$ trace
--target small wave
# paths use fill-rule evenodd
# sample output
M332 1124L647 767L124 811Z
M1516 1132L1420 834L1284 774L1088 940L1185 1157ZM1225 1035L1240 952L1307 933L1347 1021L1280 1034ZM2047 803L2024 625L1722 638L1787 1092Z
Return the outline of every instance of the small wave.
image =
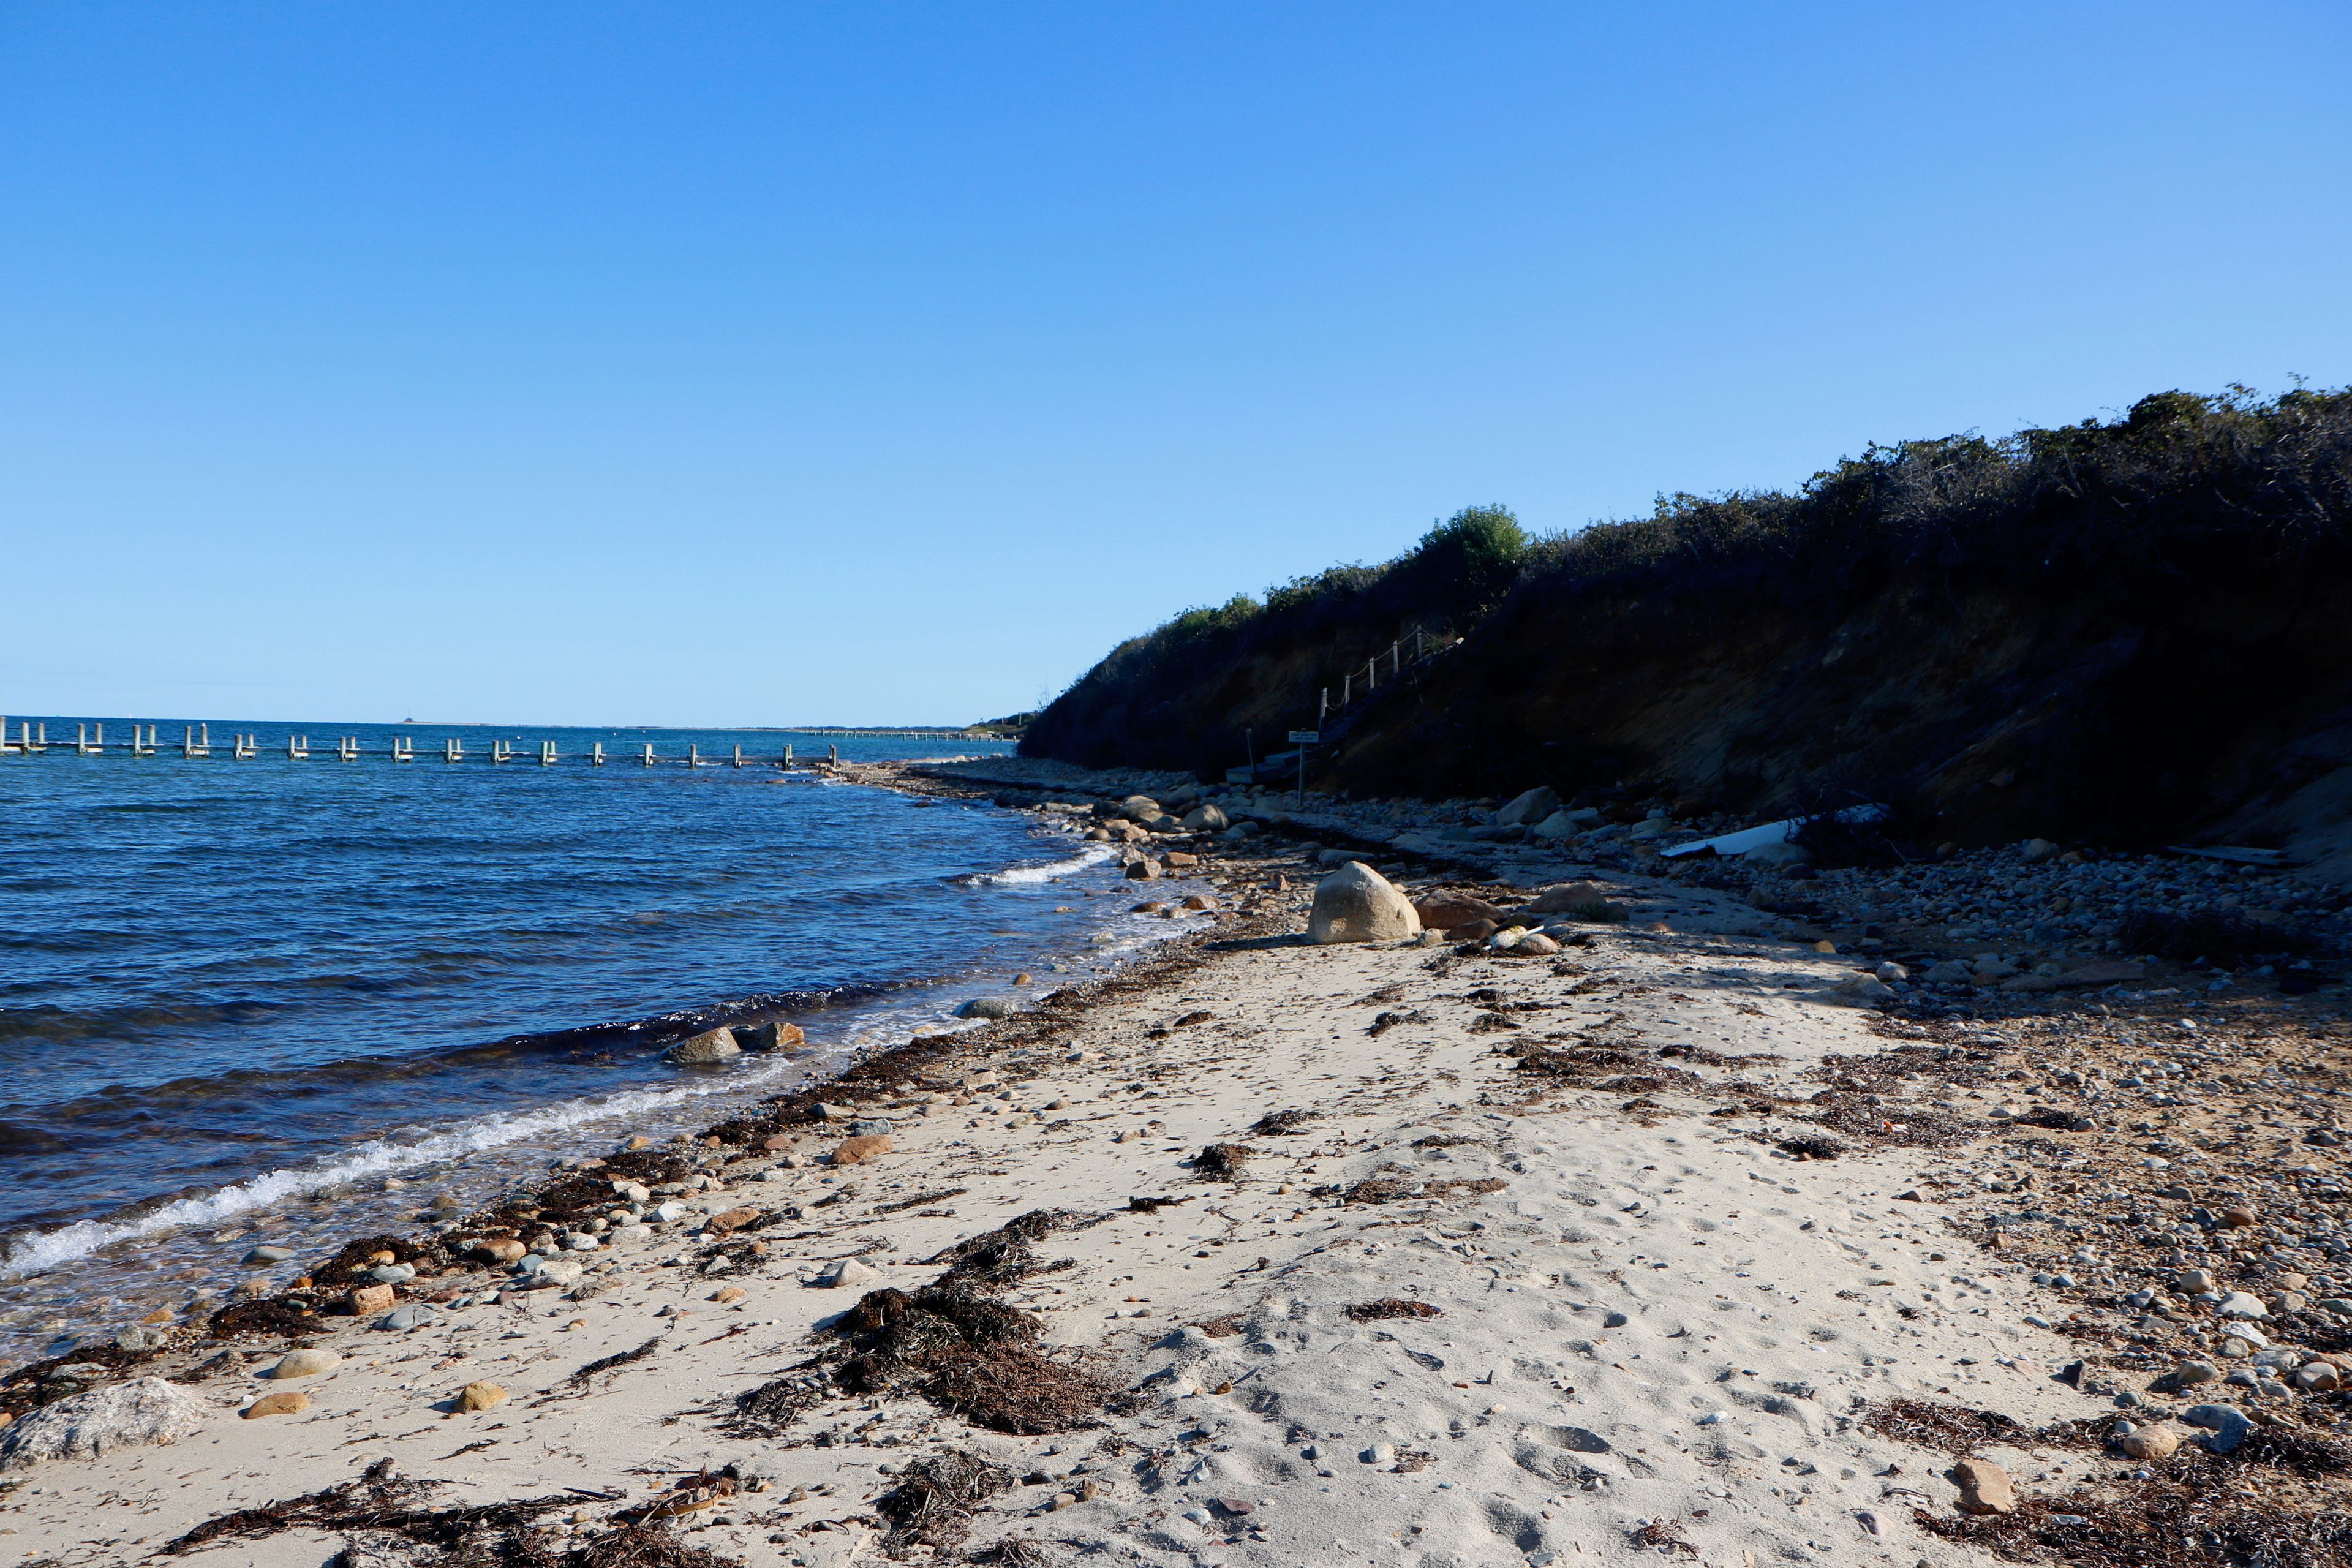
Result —
M78 1222L40 1235L19 1236L0 1261L0 1279L18 1279L67 1265L105 1247L189 1226L211 1224L361 1178L447 1161L597 1121L637 1115L688 1099L743 1093L760 1079L808 1071L809 1058L798 1058L753 1073L732 1073L709 1083L630 1090L592 1100L576 1100L523 1113L492 1115L406 1140L394 1136L362 1142L323 1164L270 1171L201 1195L173 1201L134 1216Z
M1075 857L1037 866L1019 867L993 873L974 874L952 879L957 883L969 886L1011 886L1041 884L1075 875L1116 858L1117 851L1107 845L1090 845Z

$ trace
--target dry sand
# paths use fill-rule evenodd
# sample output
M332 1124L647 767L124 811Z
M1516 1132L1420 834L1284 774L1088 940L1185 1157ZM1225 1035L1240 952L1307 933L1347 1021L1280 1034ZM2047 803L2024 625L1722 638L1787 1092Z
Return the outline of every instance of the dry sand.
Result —
M578 1493L576 1543L685 1472L734 1464L748 1489L675 1522L679 1540L748 1564L837 1564L882 1557L874 1500L908 1463L950 1448L986 1457L1017 1479L975 1514L964 1552L1013 1537L1046 1544L1037 1561L1261 1564L1774 1563L1966 1563L1991 1557L1921 1533L1912 1509L1951 1513L1950 1455L1885 1439L1857 1420L1866 1403L1903 1396L2000 1411L2030 1426L2092 1413L2050 1373L2076 1354L2067 1338L2026 1321L2050 1307L2015 1270L1945 1227L1938 1205L1909 1199L1937 1157L1916 1147L1798 1159L1777 1143L1819 1132L1768 1097L1812 1095L1823 1058L1885 1053L1874 1016L1830 1000L1835 958L1746 935L1740 913L1706 892L1648 887L1641 921L1604 926L1556 959L1462 956L1441 945L1304 946L1305 878L1267 892L1276 860L1232 856L1210 868L1229 902L1245 901L1088 1005L971 1031L938 1103L893 1102L893 1152L846 1171L816 1164L755 1180L774 1158L738 1161L694 1208L799 1208L750 1270L713 1276L692 1220L588 1257L600 1293L518 1292L402 1334L349 1324L316 1341L346 1358L333 1372L290 1382L264 1379L281 1345L187 1386L216 1413L179 1443L18 1469L0 1512L0 1562L138 1563L202 1520L342 1482L387 1457L445 1505ZM908 1290L940 1275L941 1250L1038 1208L1092 1220L1036 1243L1049 1268L1003 1292L1129 1394L1096 1426L1029 1437L977 1430L916 1396L825 1398L772 1438L730 1430L735 1400L811 1355L813 1332L859 1294L812 1282L845 1257ZM298 1530L205 1547L189 1561L314 1567L343 1548L342 1531ZM1578 1041L1678 1053L1626 1069L1662 1083L1528 1070L1511 1054ZM1991 1448L2030 1494L2100 1463L2092 1450ZM1204 1180L1190 1162L1207 1143L1254 1150L1234 1180ZM256 1397L292 1386L310 1396L301 1414L240 1420ZM447 1402L480 1379L510 1391L488 1412L452 1414ZM651 1353L581 1380L579 1368L652 1342ZM1290 1133L1252 1131L1271 1112L1307 1111ZM209 1345L148 1369L172 1373L214 1352ZM1183 1201L1141 1213L1138 1195Z

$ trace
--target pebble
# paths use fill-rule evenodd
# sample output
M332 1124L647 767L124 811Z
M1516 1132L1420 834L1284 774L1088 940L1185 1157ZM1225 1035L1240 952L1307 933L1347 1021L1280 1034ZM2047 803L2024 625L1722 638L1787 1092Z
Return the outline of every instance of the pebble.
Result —
M2186 1411L2182 1418L2190 1425L2209 1429L2212 1434L2207 1444L2213 1452L2224 1455L2234 1452L2242 1444L2253 1425L2247 1416L2234 1406L2226 1405L2199 1405Z
M2241 1291L2230 1291L2215 1307L2216 1314L2226 1319L2249 1320L2268 1317L2268 1310L2262 1300L2253 1295Z
M317 1375L331 1371L341 1363L342 1357L335 1352L316 1348L305 1348L288 1352L273 1367L268 1375L276 1379L289 1379Z
M820 1275L814 1282L818 1287L832 1289L852 1289L872 1284L882 1279L879 1271L856 1259L842 1259Z
M2013 1513L2017 1505L2013 1483L2005 1470L1988 1459L1974 1458L1961 1459L1953 1468L1952 1477L1960 1489L1959 1510L1973 1515Z
M310 1402L308 1393L298 1390L286 1390L268 1394L256 1400L240 1413L243 1419L256 1419L277 1415L297 1414L309 1408Z
M2130 1423L2119 1423L2115 1433L2116 1445L2126 1456L2137 1458L2159 1458L2170 1456L2179 1449L2180 1439L2178 1431L2167 1425L2136 1426Z
M244 1265L250 1267L267 1266L287 1261L295 1255L290 1248L271 1245L255 1247L246 1254L241 1260Z
M2221 1375L2218 1368L2209 1362L2199 1360L2185 1361L2177 1368L2174 1374L2177 1384L2183 1388L2213 1381Z
M457 1407L460 1412L474 1413L490 1409L506 1400L509 1395L506 1388L493 1382L479 1381L467 1384L457 1396Z

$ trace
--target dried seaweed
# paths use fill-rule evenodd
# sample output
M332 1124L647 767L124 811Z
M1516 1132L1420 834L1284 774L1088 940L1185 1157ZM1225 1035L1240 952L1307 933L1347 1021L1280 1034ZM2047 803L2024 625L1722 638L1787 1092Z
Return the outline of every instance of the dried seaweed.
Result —
M1079 1228L1097 1223L1101 1217L1067 1210L1033 1210L1017 1216L998 1228L966 1239L926 1260L931 1264L947 1264L948 1271L936 1284L969 1289L1003 1289L1040 1272L1071 1267L1067 1260L1049 1265L1039 1261L1033 1243L1054 1232Z
M1192 1162L1197 1178L1205 1181L1239 1181L1248 1162L1257 1152L1244 1143L1219 1142L1206 1145Z
M910 1462L901 1472L898 1484L876 1500L876 1511L890 1523L881 1545L893 1557L920 1546L944 1552L960 1545L969 1531L972 1513L987 1500L1013 1487L1013 1473L977 1456L951 1449Z
M2352 1516L2337 1510L2326 1490L2290 1491L2290 1486L2247 1487L2242 1447L2238 1457L2222 1458L2192 1448L2143 1467L2149 1478L2109 1490L2079 1489L2067 1495L2021 1498L2011 1515L1951 1516L1915 1510L1915 1521L1927 1536L1984 1547L2012 1560L2053 1560L2095 1568L2210 1568L2223 1563L2241 1568L2346 1568L2352 1563Z
M2029 1439L2028 1430L2011 1417L1994 1412L1958 1405L1900 1397L1871 1405L1858 1418L1858 1424L1872 1433L1916 1447L1956 1454L1968 1454L1988 1445L2021 1442Z
M1507 1189L1508 1184L1496 1178L1443 1181L1424 1181L1410 1178L1371 1177L1346 1186L1332 1184L1314 1188L1311 1196L1336 1197L1348 1204L1380 1204L1413 1199L1440 1199L1464 1193L1485 1194Z
M296 1295L283 1295L274 1298L235 1303L215 1311L207 1321L207 1330L215 1338L226 1339L251 1337L299 1338L320 1332L324 1328L309 1299Z
M1252 1134L1266 1136L1299 1135L1307 1122L1319 1118L1322 1113L1307 1110L1293 1109L1271 1112L1260 1118L1250 1129Z
M581 1499L574 1493L443 1509L422 1505L423 1494L445 1483L402 1479L390 1460L378 1460L357 1480L206 1520L159 1549L162 1554L181 1555L220 1542L261 1540L295 1529L388 1536L428 1549L449 1565L498 1563L514 1568L736 1568L731 1560L677 1541L662 1529L629 1525L583 1542L559 1537L536 1523L547 1514L576 1509Z
M1078 1361L1058 1359L1043 1350L1041 1320L962 1284L952 1268L933 1285L911 1293L889 1288L866 1293L827 1330L833 1342L823 1353L737 1398L734 1427L743 1435L774 1436L802 1413L834 1394L870 1395L913 1392L982 1427L1019 1435L1054 1433L1093 1423L1115 1388L1107 1377Z
M1347 1317L1355 1321L1372 1321L1402 1319L1431 1319L1444 1316L1443 1310L1430 1303L1396 1298L1388 1298L1349 1305L1342 1310Z
M1775 1146L1780 1151L1804 1159L1822 1160L1834 1159L1843 1152L1845 1146L1832 1139L1822 1136L1803 1136L1778 1141Z
M590 1379L602 1373L647 1358L654 1353L662 1342L659 1335L631 1350L614 1353L587 1363L563 1380L567 1386L584 1387Z

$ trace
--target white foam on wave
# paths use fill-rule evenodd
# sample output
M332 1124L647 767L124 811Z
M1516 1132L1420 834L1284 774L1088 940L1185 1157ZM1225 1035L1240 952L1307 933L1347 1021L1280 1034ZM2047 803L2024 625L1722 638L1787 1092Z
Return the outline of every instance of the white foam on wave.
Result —
M637 1117L683 1101L719 1094L738 1094L773 1079L809 1072L816 1058L803 1056L761 1070L733 1073L707 1083L627 1090L598 1099L566 1101L527 1112L480 1117L438 1131L423 1131L364 1142L322 1163L266 1172L200 1197L179 1200L128 1222L84 1221L18 1241L0 1262L0 1279L18 1279L59 1268L107 1247L194 1226L211 1224L357 1179L451 1160L609 1118Z
M995 885L1031 885L1047 882L1076 875L1116 858L1117 851L1108 845L1088 845L1076 855L1065 859L1034 866L1018 867L993 873L977 874L961 879L976 886Z

